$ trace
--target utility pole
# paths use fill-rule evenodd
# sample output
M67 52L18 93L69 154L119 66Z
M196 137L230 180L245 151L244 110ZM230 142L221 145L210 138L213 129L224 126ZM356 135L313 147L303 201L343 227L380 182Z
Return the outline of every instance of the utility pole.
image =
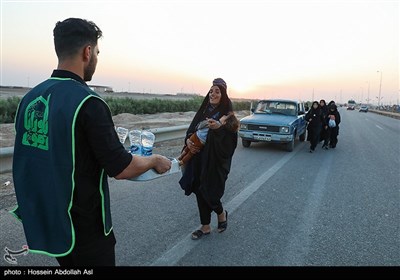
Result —
M382 78L382 71L376 71L378 72L376 73L380 72L381 76L380 74L380 86L379 90L378 105L378 110L380 110L381 93Z
M361 98L360 102L362 105L363 101L363 87L360 89L362 89L361 92Z

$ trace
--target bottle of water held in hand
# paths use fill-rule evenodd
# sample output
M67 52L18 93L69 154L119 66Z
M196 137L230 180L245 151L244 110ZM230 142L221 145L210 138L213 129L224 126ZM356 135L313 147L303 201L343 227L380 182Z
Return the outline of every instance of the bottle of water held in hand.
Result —
M130 146L130 153L133 154L141 155L142 151L141 137L141 133L143 133L139 130L131 130L128 135L129 136Z
M142 151L142 155L144 156L148 156L152 155L153 143L154 145L155 140L155 136L152 132L146 131L142 131L141 137Z

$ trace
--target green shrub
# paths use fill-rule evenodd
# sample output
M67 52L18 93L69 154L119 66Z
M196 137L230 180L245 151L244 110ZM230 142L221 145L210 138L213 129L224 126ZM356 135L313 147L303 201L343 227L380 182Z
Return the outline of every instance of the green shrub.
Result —
M205 97L197 96L187 100L168 100L155 98L153 99L141 100L129 98L120 98L106 97L105 100L110 108L112 115L115 115L123 113L140 114L152 114L166 112L180 112L197 111ZM13 123L18 105L21 99L18 97L10 97L6 99L0 99L0 123ZM250 101L233 101L233 107L234 111L249 110L250 108Z
M22 98L17 97L13 96L15 97L9 97L6 99L0 99L0 123L13 123L18 105L21 99Z
M251 106L251 101L234 101L232 105L235 112L236 111L250 110Z
M202 97L195 97L191 99L187 100L167 100L155 98L150 100L140 100L128 98L118 98L106 97L105 100L109 106L111 111L112 115L115 115L123 113L140 114L152 114L166 112L177 112L196 111L200 106L203 99Z
M128 98L120 98L106 97L105 100L109 106L111 111L112 115L115 115L123 113L140 114L152 114L166 112L178 112L197 111L202 103L204 97L195 97L191 99L187 100L167 100L155 98L150 100L140 100ZM250 102L246 101L242 101L238 102L233 102L233 108L235 111L246 110L250 110Z

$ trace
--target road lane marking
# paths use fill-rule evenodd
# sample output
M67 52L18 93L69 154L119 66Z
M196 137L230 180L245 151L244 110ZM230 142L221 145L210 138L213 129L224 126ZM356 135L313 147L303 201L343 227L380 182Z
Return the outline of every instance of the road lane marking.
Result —
M375 126L382 130L384 129L378 125Z
M304 211L298 220L298 224L286 247L282 252L285 252L281 256L277 263L284 266L301 266L305 265L305 260L310 250L311 242L311 238L318 215L320 213L321 203L326 187L326 183L332 167L333 159L333 153L327 153L320 165L321 166L313 183Z
M269 169L265 172L229 201L230 202L225 203L224 208L228 210L230 214L236 211L236 209L240 206L255 192L267 181L274 175L288 162L300 151L303 151L304 143L301 143L294 152L288 153L277 162ZM191 234L189 234L181 240L168 250L163 253L158 259L151 263L151 266L173 266L177 264L183 257L197 246L202 240L195 241L191 240ZM197 228L192 230L194 231L199 228Z

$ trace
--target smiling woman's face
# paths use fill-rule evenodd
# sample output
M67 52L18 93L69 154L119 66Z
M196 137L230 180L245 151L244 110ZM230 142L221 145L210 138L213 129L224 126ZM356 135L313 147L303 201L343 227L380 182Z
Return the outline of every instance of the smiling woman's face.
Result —
M212 86L210 90L209 96L209 100L211 105L218 105L220 103L221 99L221 92L218 86Z

